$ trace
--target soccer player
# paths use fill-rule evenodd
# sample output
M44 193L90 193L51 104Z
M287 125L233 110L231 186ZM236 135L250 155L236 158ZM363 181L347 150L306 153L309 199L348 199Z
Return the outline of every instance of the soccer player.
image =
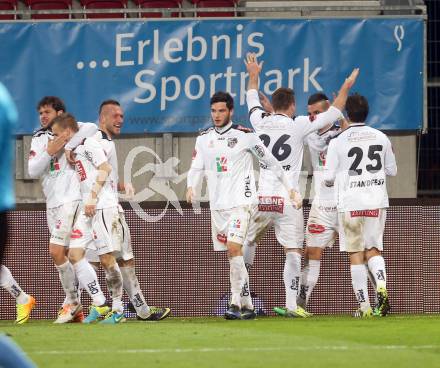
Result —
M273 172L273 180L276 184L280 182L279 187L286 191L289 201L293 200L296 206L301 206L301 200L278 162L264 146L256 135L248 129L233 124L232 120L233 110L233 100L230 94L223 92L216 92L211 98L211 115L214 126L203 132L196 141L191 168L188 174L188 187L186 196L189 203L194 201L196 191L200 186L203 174L207 175L207 181L211 213L212 237L215 251L227 250L230 264L231 304L225 314L225 319L252 319L256 316L250 297L246 304L242 304L240 294L243 287L248 278L248 274L244 262L241 248L245 238L252 210L257 202L253 169L252 154L256 156L260 163Z
M98 132L92 137L86 138L74 151L76 159L75 166L80 183L82 202L80 210L72 230L68 256L74 267L81 285L85 286L93 301L89 315L84 319L83 323L91 323L97 321L100 317L106 315L102 323L115 324L124 321L122 298L122 276L118 265L113 255L113 243L112 233L119 219L115 176L109 163L109 157L116 154L114 144L105 134ZM84 257L86 248L96 249L105 272L107 285L112 298L112 307L111 312L105 302L105 298L97 281L96 272ZM77 122L72 115L66 113L54 118L52 129L55 137L65 136L70 139L79 129Z
M334 188L323 185L323 176L326 159L327 150L330 140L337 136L341 130L340 121L336 121L323 128L307 136L305 142L308 146L313 170L314 196L306 227L306 246L304 252L304 267L301 273L301 280L300 291L297 300L297 304L305 309L309 300L311 294L318 281L320 270L320 263L323 252L326 247L331 247L334 243L339 231L338 224L337 201ZM308 100L308 114L311 125L313 124L318 115L328 110L331 104L326 95L322 93L317 93L310 96Z
M65 300L55 323L64 323L74 321L80 322L83 318L82 307L77 295L77 281L73 267L66 256L73 224L81 199L78 180L74 169L67 161L63 150L68 142L71 147L75 147L86 137L97 131L96 124L88 123L81 124L79 132L69 141L65 134L54 138L51 130L53 119L66 111L63 101L56 96L46 96L41 99L37 106L40 119L41 128L33 135L28 165L28 171L31 178L41 178L42 186L46 201L48 227L51 234L49 245L49 253L59 274L60 281L65 293Z
M7 216L6 211L12 209L15 203L12 175L13 151L12 136L14 127L17 120L17 113L16 108L6 88L0 82L0 158L0 171L2 174L0 181L0 193L2 193L0 200L0 286L8 291L16 300L16 304L17 314L15 323L19 324L23 324L29 319L31 312L35 305L35 299L31 296L25 293L18 284L7 267L2 265L3 255L7 240L8 229Z
M394 176L398 173L395 158L390 141L386 135L378 130L365 125L369 110L368 100L357 93L347 98L346 109L349 122L349 126L336 138L331 141L328 149L324 178L326 186L331 186L336 180L336 188L338 196L338 203L339 221L341 225L341 236L344 240L341 244L341 251L349 252L353 289L360 307L355 313L355 317L367 318L373 315L368 294L366 261L368 268L374 277L377 287L378 302L377 309L380 315L385 316L390 310L386 285L386 276L385 261L381 254L383 247L383 237L386 215L386 209L389 205L386 183L386 175Z
M156 320L161 320L170 315L170 308L164 308L148 306L136 276L134 255L132 250L131 239L129 228L126 222L124 212L119 204L119 218L114 236L115 243L114 244L116 260L120 268L123 279L123 286L129 297L132 306L136 313L139 320L149 321ZM123 110L118 101L114 100L107 100L101 103L99 114L99 125L101 138L107 137L110 141L114 137L120 134L123 123ZM118 164L116 150L113 154L109 156L109 162L119 191L124 192L128 198L134 196L134 189L131 183L126 183L119 181L118 170ZM88 250L86 254L87 259L95 264L99 261L96 252Z
M294 188L299 191L299 176L303 159L303 151L304 141L307 135L324 128L335 121L343 118L342 112L349 90L355 81L359 70L354 70L350 76L343 84L332 106L325 112L317 116L313 124L310 124L309 118L305 116L292 119L295 112L295 102L293 90L286 88L279 88L272 95L273 114L267 113L261 105L258 92L259 75L262 69L262 62L258 63L255 54L249 53L246 58L245 63L249 74L248 89L246 97L251 123L264 144L281 164ZM304 237L303 224L303 210L292 207L286 201L286 194L274 179L272 174L264 165L260 165L259 196L258 214L251 221L247 238L248 244L257 243L270 226L274 226L278 242L283 246L286 256L283 276L286 295L286 308L274 308L275 312L286 317L299 317L306 318L311 315L297 304L297 295L299 290L301 267L301 257Z

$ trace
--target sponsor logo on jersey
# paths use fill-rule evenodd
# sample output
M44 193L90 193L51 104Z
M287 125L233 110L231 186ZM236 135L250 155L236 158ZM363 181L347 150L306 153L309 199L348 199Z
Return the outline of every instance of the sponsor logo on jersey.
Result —
M232 227L238 229L242 228L241 227L241 220L239 219L235 219L232 224Z
M85 180L86 180L87 176L85 169L81 161L77 160L76 162L75 160L75 169L78 175L81 182Z
M376 209L372 210L365 210L351 211L350 213L352 218L355 217L370 217L375 218L379 217L379 209Z
M238 142L238 139L235 137L231 138L228 138L227 143L228 147L230 148L234 148Z
M264 149L261 145L255 145L254 148L256 153L259 158L261 158L265 156Z
M315 224L309 224L308 227L308 232L312 234L319 234L324 232L325 231L325 227L323 225Z
M252 195L251 184L251 180L249 175L245 177L245 187L244 194L246 198L250 198Z
M83 234L79 229L76 229L72 230L70 238L73 239L80 239L83 235Z
M217 240L222 243L226 244L227 242L227 236L224 234L217 234Z
M59 171L60 169L60 165L57 158L52 158L50 162L50 172L52 172Z
M276 196L259 196L259 201L258 210L264 212L270 212L283 213L284 207L284 198Z
M217 172L227 172L227 158L224 156L220 156L222 157L216 157L216 162Z
M324 151L320 152L319 151L318 164L320 167L324 167L326 162L326 152Z
M93 156L91 152L87 150L84 150L84 155L89 161L93 162Z
M384 185L385 182L384 179L370 179L368 180L362 180L354 181L350 182L350 188L358 188L375 186L379 186Z

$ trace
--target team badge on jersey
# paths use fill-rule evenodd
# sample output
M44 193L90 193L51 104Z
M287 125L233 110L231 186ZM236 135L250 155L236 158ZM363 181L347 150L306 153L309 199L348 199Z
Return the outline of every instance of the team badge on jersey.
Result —
M231 138L228 138L228 142L227 144L229 148L234 148L238 142L237 138L235 137Z
M59 171L60 169L60 165L57 158L52 158L50 162L50 171L52 172Z
M241 225L241 223L240 219L235 219L232 224L232 227L238 229L240 229Z
M217 172L227 172L227 158L224 156L220 156L222 157L216 157L216 162Z
M318 163L320 167L324 167L326 162L326 153L327 152L323 151L319 153L319 163Z

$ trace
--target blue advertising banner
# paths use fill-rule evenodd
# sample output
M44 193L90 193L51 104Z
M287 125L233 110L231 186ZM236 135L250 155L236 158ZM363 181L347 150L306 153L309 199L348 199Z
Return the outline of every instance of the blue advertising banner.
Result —
M376 128L388 130L421 130L423 123L423 75L424 71L423 36L423 19L379 18L372 19L252 20L248 19L214 20L174 20L164 21L4 23L0 23L0 79L10 91L18 107L20 118L17 134L28 134L38 127L38 117L35 107L39 99L46 95L56 95L64 100L69 111L82 121L96 121L100 102L110 98L119 100L125 111L124 133L193 132L210 125L209 97L217 90L226 90L235 97L235 121L247 124L247 111L245 101L247 78L243 60L247 52L255 52L264 63L260 88L268 96L281 86L294 88L296 94L297 114L306 113L308 95L322 91L331 97L354 67L360 67L361 74L353 91L366 95L370 103L369 123Z

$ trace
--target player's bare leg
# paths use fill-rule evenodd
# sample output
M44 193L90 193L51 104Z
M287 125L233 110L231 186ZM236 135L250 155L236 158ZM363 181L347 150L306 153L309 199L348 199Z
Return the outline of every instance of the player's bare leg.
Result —
M305 265L301 273L301 280L300 291L297 300L298 305L305 309L307 305L312 292L318 281L320 272L320 265L323 252L323 249L318 247L306 247L304 254Z
M387 290L386 285L386 271L385 262L383 257L380 251L376 247L365 251L368 270L370 271L374 279L376 288L376 292L378 301L376 314L383 316L387 315L390 309Z
M352 284L355 295L358 302L360 306L359 310L355 313L355 317L359 317L364 318L372 317L372 310L370 304L368 292L368 279L367 270L365 266L365 254L364 250L359 252L351 252L349 253L351 268L350 266L351 272Z

